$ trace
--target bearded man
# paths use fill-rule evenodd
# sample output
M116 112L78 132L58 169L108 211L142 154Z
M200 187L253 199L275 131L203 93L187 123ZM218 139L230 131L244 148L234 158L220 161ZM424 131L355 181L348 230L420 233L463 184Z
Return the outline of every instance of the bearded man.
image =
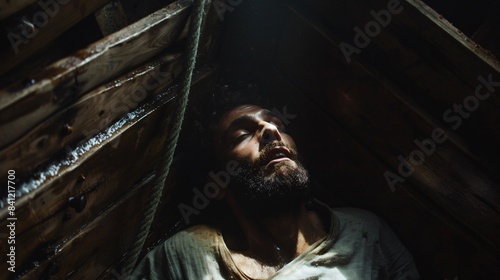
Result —
M243 102L231 104L213 114L210 123L210 142L214 157L214 169L225 166L229 162L236 162L237 166L228 181L228 186L217 190L216 200L223 203L229 210L220 214L220 225L202 224L192 226L177 233L147 255L137 267L132 278L139 279L338 279L420 279L412 257L385 223L374 214L360 209L340 208L333 209L309 196L309 174L299 160L295 142L285 130L283 121L271 111L260 106Z

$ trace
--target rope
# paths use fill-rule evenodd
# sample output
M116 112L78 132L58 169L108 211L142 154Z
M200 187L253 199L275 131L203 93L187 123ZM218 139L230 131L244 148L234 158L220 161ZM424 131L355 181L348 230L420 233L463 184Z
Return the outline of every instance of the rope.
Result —
M124 269L125 275L131 275L144 244L154 218L158 204L162 195L165 182L170 170L177 144L183 121L192 79L192 76L195 65L204 12L205 0L194 0L187 49L187 55L185 63L185 69L181 91L177 99L177 103L174 107L174 118L173 122L172 133L168 135L165 145L161 154L159 172L160 176L156 177L154 186L149 198L149 202L145 211L144 218L141 223L139 232L126 261L124 265Z

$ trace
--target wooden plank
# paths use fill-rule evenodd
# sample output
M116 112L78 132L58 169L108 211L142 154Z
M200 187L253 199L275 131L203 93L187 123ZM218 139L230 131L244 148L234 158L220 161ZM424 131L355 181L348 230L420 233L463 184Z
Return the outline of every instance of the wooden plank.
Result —
M426 30L426 32L429 36L430 41L442 50L443 54L447 55L452 62L456 58L458 63L463 63L462 65L476 65L480 67L479 69L487 69L486 64L492 69L485 72L491 71L500 72L500 65L498 60L488 52L481 48L472 41L469 40L461 31L456 28L430 7L420 0L406 0L408 3L412 13L412 16L407 18L400 18L398 19L410 26L416 27L416 23L428 20L435 24L432 30ZM475 56L460 57L458 53L449 52L445 47L449 41L451 46L453 40L459 42L467 49L477 55ZM472 70L467 68L462 71ZM434 35L430 34L434 32L436 33ZM445 33L449 36L444 36Z
M166 121L173 119L169 115L172 110L172 94L163 94L161 98L149 103L131 122L126 124L107 139L91 148L70 166L63 166L58 173L47 179L34 191L16 200L16 216L21 222L16 229L16 244L23 244L16 250L16 260L21 271L31 269L34 262L42 262L53 253L54 248L58 247L68 239L68 235L72 235L97 217L110 205L121 199L120 196L127 192L134 183L139 181L155 170L158 163L165 139L169 131L165 129ZM193 80L193 88L201 94L206 92L204 86L215 80L216 69L209 68L201 71ZM83 209L74 209L68 202L68 198L85 196L86 202ZM163 213L160 220L162 224L168 222L168 214ZM6 208L0 210L0 216L5 220ZM167 198L170 194L168 187L164 194ZM156 229L166 231L168 227ZM49 168L58 164L50 164ZM141 204L137 204L140 210Z
M57 152L69 145L73 146L84 141L104 128L121 115L134 108L148 96L159 92L171 83L173 78L179 76L182 69L182 64L180 54L166 52L155 57L150 62L118 78L87 93L73 104L56 113L31 130L18 140L0 151L0 168L14 169L19 179L48 159ZM217 25L217 19L215 11L210 10L204 23L197 64L202 65L213 59L218 32ZM4 178L6 174L0 174L0 179Z
M334 120L330 112L326 112L310 99L311 88L301 91L294 86L294 80L289 80L275 72L269 80L269 93L277 100L274 104L278 110L282 111L283 106L287 106L287 112L296 116L290 122L287 129L297 143L302 157L311 174L312 180L322 182L336 198L341 200L349 207L358 207L373 211L387 221L415 258L422 279L454 279L456 275L460 279L485 279L494 278L499 272L500 259L497 252L492 252L491 247L477 239L457 220L424 196L415 191L416 186L407 180L397 192L391 192L381 174L390 167L372 151L350 134L343 124Z
M16 259L20 267L26 266L34 252L41 252L48 251L61 242L71 233L98 216L102 210L112 203L142 177L156 168L164 140L169 131L163 126L166 119L171 120L169 114L172 110L172 101L165 106L161 104L173 99L171 95L165 95L162 99L143 109L139 109L129 114L137 114L128 121L120 120L114 125L120 128L115 131L111 130L93 138L73 151L69 151L67 157L58 162L46 165L47 174L55 169L59 170L50 175L46 174L44 180L39 179L35 173L32 180L24 182L16 189L21 192L31 191L16 199L16 217L20 221L16 228L16 243L23 245L17 247ZM86 203L82 209L70 207L69 201L70 197L79 198L85 196ZM2 225L6 225L6 208L2 208L0 212L2 219ZM157 109L161 105L161 110Z
M491 52L497 59L500 57L500 38L496 36L491 36L491 34L495 34L499 27L500 23L495 15L500 12L500 6L498 3L494 3L497 5L492 7L492 10L490 10L490 14L472 35L471 38L478 43L487 50Z
M466 81L468 85L475 86L477 73L489 72L500 73L499 61L495 57L481 49L451 24L420 0L392 1L377 0L335 1L314 0L307 2L300 2L300 7L306 7L318 14L318 18L338 35L339 44L343 41L355 46L354 37L357 33L352 29L357 26L363 31L371 20L376 22L371 10L375 13L386 10L389 3L396 3L395 7L402 8L400 12L391 15L386 25L381 27L378 33L370 38L368 46L362 47L359 55L366 59L370 58L364 54L366 50L392 52L395 56L386 58L388 64L399 63L403 65L410 63L412 58L419 57L425 60L434 58L438 64L443 63L450 63L450 69L442 69L451 72L455 70L455 79ZM435 52L434 56L424 53L423 47L428 48L426 52Z
M1 89L5 88L26 76L30 75L27 73L35 73L44 69L48 65L66 56L67 54L65 47L67 40L63 40L62 36L52 42L48 44L41 50L39 55L31 57L24 63L19 65L11 71L0 77L0 87Z
M413 82L421 77L409 77L399 74L413 68L411 60L404 66L388 67L392 69L389 74L378 66L385 65L394 56L389 53L384 53L379 64L374 65L362 59L355 59L354 63L367 70L370 74L383 82L385 86L393 90L399 99L421 116L443 126L451 126L443 121L443 112L453 107L453 99L439 101L432 97L425 94L433 89L423 88ZM500 172L500 165L493 155L498 151L496 139L490 135L500 136L495 120L499 118L499 112L489 104L482 104L487 106L479 110L460 127L459 135L464 139L455 136L455 132L449 131L451 141L461 148L465 153L481 162L494 173ZM400 48L397 53L405 53L398 61L408 60L408 58L414 56L413 64L422 65L421 72L433 72L428 76L429 80L437 80L441 83L446 83L446 78L442 77L440 73L435 71L433 66L425 66L424 62L419 62L417 56L404 48ZM315 20L314 15L309 14L303 18L312 24L317 31L333 44L338 45L341 39L327 29L334 27L322 25L321 21ZM341 65L345 58L342 52L330 52L331 56ZM335 6L336 10L358 9L345 4L341 6ZM474 145L475 137L485 141L479 145ZM456 91L445 90L450 96L455 95ZM368 9L373 7L359 7L367 10L364 14L369 15ZM371 56L381 56L381 53L371 53ZM378 36L384 37L386 33L382 33ZM455 97L454 101L462 102ZM369 48L362 51L370 52ZM391 45L398 44L391 41ZM342 33L336 29L336 33Z
M105 0L75 0L71 1L67 0L53 0L51 1L37 1L37 5L32 5L27 9L23 10L21 15L10 18L6 28L7 33L5 34L10 43L7 48L0 51L0 58L3 62L0 68L0 76L14 68L65 32L109 1Z
M87 16L68 30L52 41L45 44L36 54L31 56L8 72L0 76L0 89L3 89L19 81L23 80L26 85L31 81L24 80L25 77L31 77L40 72L53 63L72 54L96 41L102 39L102 34L100 33L98 24L92 16ZM7 40L7 35L4 31L1 36L4 36ZM7 41L2 48L8 48L6 46L8 43ZM85 36L81 36L81 34L85 34Z
M179 197L178 193L187 186L185 183L186 173L179 164L179 158L183 157L189 148L183 145L183 137L186 137L186 125L189 125L193 104L200 104L206 95L208 89L212 88L217 80L219 70L218 66L198 68L193 79L194 82L191 89L186 116L177 148L176 155L174 159L169 176L167 180L163 194L148 236L145 242L144 247L138 259L140 259L155 246L159 244L169 236L173 235L178 230L184 226L183 218L177 207L179 201ZM98 279L107 279L120 278L117 276L122 275L122 268L126 258L119 259L109 267L106 270Z
M1 1L0 2L0 20L4 19L17 12L28 6L36 1L37 0L23 0L13 1L7 0L3 0Z
M192 114L194 110L194 104L206 104L205 100L209 89L213 88L217 81L219 70L218 66L199 67L193 77L193 83L191 87L188 106L186 112L183 128L177 145L177 149L172 170L174 176L168 178L164 192L170 195L165 195L165 199L162 201L165 205L179 203L176 201L179 190L184 190L186 185L184 179L190 176L189 172L182 171L183 166L178 164L180 158L182 157L192 149L187 143L192 143L187 141L186 137L194 137L187 133L192 133L189 126L193 126L193 118ZM147 243L152 244L163 238L165 234L172 234L172 229L165 223L166 217L172 214L159 211L151 228ZM177 214L181 215L177 208Z
M46 164L37 172L33 174L26 180L19 183L17 187L18 197L16 201L16 216L26 218L26 220L40 221L53 215L54 211L66 205L68 199L71 195L71 189L64 184L60 184L59 179L63 174L69 173L97 151L100 147L116 138L120 138L122 133L147 116L152 113L159 102L155 102L150 108L142 106L130 112L97 135L93 137L76 147L66 150L64 157L53 162ZM89 181L81 177L82 173L72 174L74 182L74 187L78 189L82 188L82 182L84 188L91 188L95 185L100 185L107 176L97 176L93 179ZM142 134L149 135L153 128L143 129L138 128L133 133L128 131L127 137L133 138L128 145L133 145L128 149L135 150L134 145L138 145L143 139ZM26 223L17 228L19 234L25 231L24 230L33 226L32 224ZM7 215L7 210L4 206L0 211L0 217L5 218ZM52 191L48 192L44 189L54 190L52 188L60 189L61 192L57 191L58 195L55 198ZM172 96L165 93L157 98L170 100ZM36 220L32 216L31 209L36 208ZM152 146L158 139L149 139ZM154 120L148 120L149 125L154 126ZM127 153L123 150L124 154L120 156L128 157ZM106 162L103 158L102 165ZM113 147L115 149L119 142ZM67 197L63 199L65 193ZM89 170L88 173L94 173ZM86 178L85 173L82 176Z
M82 94L126 70L143 62L157 54L166 47L178 41L181 32L186 23L191 2L187 0L180 0L121 30L93 44L74 55L61 60L53 64L37 75L25 78L32 80L32 84L24 85L18 83L0 91L0 129L2 136L0 140L0 147L10 143L24 134L41 121Z
M490 73L493 81L500 80L499 68L496 60L485 54L444 20L427 8L413 6L412 1L401 3L402 12L391 16L392 20L375 36L371 38L369 44L351 57L355 61L383 76L405 91L413 103L427 108L427 113L442 123L446 121L442 114L456 104L460 104L475 94L476 87L480 86L479 75L487 80ZM338 47L342 42L354 45L354 26L364 29L367 23L375 21L370 11L376 12L387 8L387 1L372 0L368 1L325 1L319 0L302 5L313 11L313 16L325 25L324 31ZM474 111L471 117L464 121L460 129L456 131L468 144L473 153L480 158L484 158L484 164L496 173L500 170L500 165L492 155L500 152L496 144L500 141L500 131L496 123L499 117L500 100L498 94L492 93L487 101L482 101L478 110ZM339 62L347 61L341 52ZM493 152L486 147L494 148ZM481 138L481 144L476 140Z
M422 89L418 85L413 83L413 80L407 77L402 77L398 74L406 71L406 69L401 71L399 67L404 68L409 68L402 66L392 66L386 67L392 69L390 76L387 72L383 72L384 69L378 69L379 65L384 65L392 63L392 60L403 61L407 59L409 55L402 55L396 59L388 52L384 54L371 52L368 56L373 57L380 57L380 63L373 65L365 60L361 62L363 66L368 69L370 73L378 78L382 75L385 81L392 80L392 85L398 85L397 87L417 96L406 96L406 104L419 103L432 113L435 111L436 118L430 117L430 118L442 123L443 113L452 106L454 101L461 104L463 100L459 100L456 96L457 91L452 86L453 90L443 88L442 93L449 94L450 98L445 102L436 102L436 99L421 99L428 91L433 91L433 87ZM478 159L485 160L484 164L495 172L499 169L498 161L492 156L499 149L494 144L499 136L498 127L495 123L499 116L498 110L489 102L483 102L480 109L475 112L471 118L464 122L458 133L467 140L469 147L462 146L462 148L469 149L474 149L475 156L480 156ZM427 77L429 81L441 81L439 87L445 86L449 86L446 73L442 74L431 69L436 65L427 66L423 66L420 72L432 72ZM334 44L338 44L340 38L331 38L329 31L324 28L320 28L320 32ZM363 14L370 15L368 10L374 6L353 7L343 3L348 8L355 9L362 8L367 12ZM462 88L461 92L465 92L463 96L467 97L474 94L474 88L470 88L468 95ZM485 141L479 145L473 145L475 137ZM392 41L386 39L385 45L394 45ZM340 59L344 55L337 55L339 63L346 59ZM409 52L404 48L398 50L398 54L401 52ZM378 37L387 37L386 33L382 32ZM428 112L418 112L429 118ZM362 50L370 52L371 47ZM412 77L416 80L421 80L421 77ZM479 151L477 147L481 147L484 151ZM398 91L398 96L405 95ZM324 9L333 8L331 7L321 7ZM463 87L467 88L469 86L464 84ZM407 85L401 87L401 83ZM463 69L457 69L458 72ZM443 106L437 106L436 103ZM482 130L479 128L488 128ZM439 64L439 61L434 64ZM424 40L419 43L422 44ZM462 67L468 69L469 67ZM340 7L334 7L338 9Z
M338 49L300 17L292 14L288 25L285 26L278 53L277 64L280 70L301 90L310 92L310 96L318 105L330 114L351 132L361 142L392 167L394 173L400 163L398 156L408 157L412 151L418 149L414 141L430 137L436 125L416 114L362 68L357 67L347 68L330 53L338 51ZM449 141L437 145L434 154L425 157L425 164L419 165L414 174L407 178L423 192L498 250L500 246L497 237L500 229L494 225L500 223L500 189L498 183L477 164ZM307 56L296 56L297 53L315 54ZM299 43L305 41L309 42L309 47Z
M299 145L299 151L312 174L312 180L324 182L336 198L343 198L349 207L360 207L371 210L380 215L393 227L415 258L423 279L431 278L452 279L456 276L466 279L477 277L484 279L492 278L500 272L498 269L500 262L484 245L471 238L458 221L427 201L421 202L406 190L415 187L408 181L399 192L391 192L387 187L381 174L388 167L326 114L287 81L282 77L274 76L270 79L268 92L280 102L275 103L277 109L282 111L285 104L288 112L295 115L287 128ZM111 267L97 279L116 279L122 276L119 262ZM167 207L177 201L161 201L169 211L178 211ZM157 217L160 228L166 228L162 219ZM168 213L167 218L171 225L171 213ZM461 250L471 252L470 254L463 254ZM186 187L178 183L177 187ZM434 253L429 257L429 250Z
M123 253L133 242L137 234L138 228L129 226L139 224L140 220L143 219L143 214L139 206L147 203L152 187L151 181L147 181L145 185L135 187L126 197L120 200L100 215L93 221L87 225L63 242L59 244L57 248L48 259L41 260L37 266L23 274L22 277L26 279L94 279L105 270L105 268L117 258L121 257Z
M93 90L83 96L69 106L58 112L31 130L17 141L0 151L0 169L5 170L12 169L16 171L16 176L20 179L25 178L27 174L43 163L50 159L60 151L83 142L87 140L110 125L120 117L134 109L148 98L160 92L172 84L173 78L179 76L183 68L181 53L164 53L139 68ZM6 178L2 173L1 178Z
M409 1L403 17L395 17L395 24L400 23L406 27L406 32L413 37L425 40L430 47L415 42L401 40L403 44L414 46L413 51L426 61L428 67L410 67L404 72L410 79L414 79L420 90L410 91L412 87L404 82L398 82L398 76L393 77L396 83L410 93L414 101L427 107L430 113L440 120L445 120L443 113L456 104L461 105L469 98L475 95L478 87L482 87L480 92L489 92L478 77L487 80L491 77L493 81L498 81L500 77L498 60L488 54L475 43L468 39L458 30L420 1ZM478 110L473 110L470 117L464 120L460 128L456 131L466 142L475 155L480 158L487 167L496 174L500 169L500 164L493 155L499 153L500 149L497 144L500 140L500 132L497 123L500 118L500 98L494 91L487 100L480 102ZM399 66L391 62L386 69L381 69L387 76L393 75L387 69ZM401 29L394 35L401 37ZM429 70L436 68L435 73ZM428 106L433 103L438 106ZM430 54L429 48L433 48ZM427 24L416 24L423 22Z

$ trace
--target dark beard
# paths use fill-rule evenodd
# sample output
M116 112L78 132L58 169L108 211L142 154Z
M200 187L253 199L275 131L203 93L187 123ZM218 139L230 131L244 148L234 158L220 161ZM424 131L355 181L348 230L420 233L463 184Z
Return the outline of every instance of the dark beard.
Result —
M269 144L264 148L259 159L255 163L247 159L240 160L239 173L235 177L234 184L231 184L230 190L240 207L249 215L257 217L267 217L278 216L285 213L298 211L301 203L307 199L309 194L309 176L307 171L298 160L296 152L290 147L281 142L276 141ZM276 146L285 146L290 150L292 154L290 159L296 163L295 167L291 161L277 162L270 170L265 170L262 159L266 158L266 153Z

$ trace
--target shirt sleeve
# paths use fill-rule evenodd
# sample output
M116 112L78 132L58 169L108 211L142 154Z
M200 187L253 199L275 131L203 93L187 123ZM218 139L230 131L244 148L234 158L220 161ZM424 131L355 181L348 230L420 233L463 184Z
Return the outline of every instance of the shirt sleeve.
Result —
M384 221L380 219L379 245L385 264L384 273L387 277L387 279L396 280L409 280L420 279L420 277L415 264L411 255L405 247L401 243L396 235Z
M217 240L218 232L213 229L203 226L195 226L177 233L168 239L148 254L144 258L138 265L130 279L136 279L140 280L147 279L155 279L182 280L186 279L201 280L222 280L224 279L221 273L221 260L218 249L218 244Z
M130 277L126 279L135 280L157 280L162 279L169 280L173 279L170 274L168 269L166 266L167 262L167 258L164 243L162 245L156 248L145 256L137 266Z

